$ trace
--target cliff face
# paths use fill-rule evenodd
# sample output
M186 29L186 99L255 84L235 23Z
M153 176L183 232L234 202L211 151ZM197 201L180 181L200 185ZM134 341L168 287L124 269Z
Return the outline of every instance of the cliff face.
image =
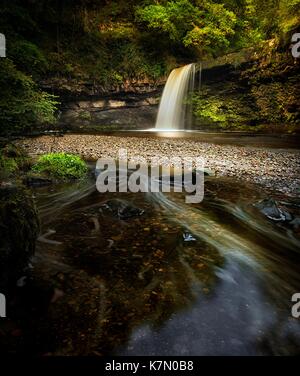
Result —
M290 54L276 52L254 57L246 61L236 64L237 61L219 65L205 67L202 73L202 84L200 92L196 93L193 99L194 117L194 128L214 129L279 132L300 132L300 108L299 104L300 86L299 78L300 72L300 62L293 59Z
M59 119L57 127L65 130L74 131L90 132L94 131L124 129L145 129L153 127L155 122L159 99L161 91L158 89L148 92L136 90L128 93L116 91L102 96L98 95L83 97L80 100L75 97L67 99L65 98L61 105Z
M101 97L105 97L128 94L143 95L155 92L163 86L167 78L162 76L159 80L155 81L148 79L140 79L134 78L118 84L101 84L96 81L87 79L85 80L76 79L65 77L54 77L42 80L39 83L40 88L59 96L64 101L71 101L90 98L93 99Z
M300 110L298 102L300 91L299 77L300 71L300 65L298 61L294 61L288 54L272 53L263 57L256 56L250 50L246 53L232 54L213 61L203 62L201 87L198 87L199 73L196 77L195 93L190 97L194 115L192 128L210 131L219 130L240 130L238 131L289 133L298 132L300 128ZM129 129L145 129L154 127L159 101L163 88L164 81L155 84L138 80L119 86L98 86L88 82L72 83L63 78L62 80L45 83L43 88L60 95L62 101L58 126L68 130L79 131L87 131Z
M154 105L138 105L148 95L150 99L165 81L172 68L202 59L219 56L218 61L213 60L204 67L202 92L193 99L196 127L232 128L237 127L259 126L263 124L288 124L287 131L298 128L298 117L295 99L299 95L297 75L288 49L292 34L298 31L299 0L290 5L288 0L272 1L264 6L256 2L241 4L237 1L216 2L211 0L197 3L188 0L166 1L162 4L149 6L136 0L118 1L103 0L53 1L21 0L4 0L1 9L1 30L7 41L7 58L0 59L0 134L10 135L34 132L44 126L52 127L56 120L57 108L62 114L59 125L66 125L67 121L84 121L83 125L95 122L102 126L121 126L142 127L146 124L153 125ZM98 101L104 98L118 98L132 95L139 96L134 107L126 100L126 106L121 106L124 115L118 117L114 106L87 105L83 111L78 101ZM223 82L218 82L219 70L227 73ZM252 66L244 68L244 63L256 59ZM232 16L225 22L226 14ZM57 93L58 98L51 96Z

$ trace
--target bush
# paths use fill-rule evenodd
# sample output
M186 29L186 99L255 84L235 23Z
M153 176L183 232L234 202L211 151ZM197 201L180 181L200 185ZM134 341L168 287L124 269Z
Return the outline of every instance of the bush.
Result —
M66 180L71 179L78 179L82 178L86 175L87 171L87 166L85 162L78 156L70 154L62 153L52 153L41 156L36 163L31 169L35 172L41 173L54 178Z
M38 77L42 74L46 72L48 65L47 61L43 53L37 46L32 43L28 41L23 40L19 40L14 43L10 51L9 50L12 59L18 68L25 72L33 75Z
M0 98L0 134L18 133L32 129L34 126L42 124L53 124L56 120L55 113L58 103L55 96L39 90L32 78L17 70L13 62L8 59L1 59L0 64L0 85L1 89Z

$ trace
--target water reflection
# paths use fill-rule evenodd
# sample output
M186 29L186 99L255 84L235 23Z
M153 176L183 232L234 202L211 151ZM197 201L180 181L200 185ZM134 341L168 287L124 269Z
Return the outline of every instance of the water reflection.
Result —
M145 325L134 330L126 347L119 350L118 354L125 355L150 355L154 356L165 355L255 355L266 353L288 353L294 350L287 346L283 352L277 348L279 344L287 343L288 337L298 332L298 342L300 338L299 328L296 323L288 319L282 314L275 310L271 302L263 292L263 286L264 282L249 264L248 260L237 257L235 253L227 256L223 267L215 269L218 277L218 282L212 294L206 296L199 294L191 309L175 314L159 328L154 328L150 325ZM281 330L274 333L276 340L274 344L270 339L274 327L279 321L281 325Z
M28 352L41 352L64 355L134 354L139 355L237 355L297 353L300 343L298 322L290 317L290 295L300 289L299 270L299 240L288 236L287 231L274 226L259 214L251 204L262 197L259 192L230 180L209 178L206 183L205 202L193 206L185 204L183 194L100 194L95 190L94 181L37 189L35 193L41 218L42 232L52 231L48 237L52 242L39 242L34 264L34 276L39 283L59 289L64 295L39 318L25 323L26 331L23 341ZM118 218L118 210L104 210L107 205L121 203L141 209L145 214L123 219ZM188 231L194 241L186 242L183 234Z

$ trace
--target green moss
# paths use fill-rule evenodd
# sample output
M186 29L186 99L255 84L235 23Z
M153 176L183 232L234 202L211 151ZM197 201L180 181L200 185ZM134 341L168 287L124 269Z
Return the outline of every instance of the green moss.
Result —
M86 120L91 121L92 117L90 112L88 111L81 111L78 116L81 120Z
M194 95L193 100L194 112L195 116L206 123L215 124L223 128L231 128L243 124L243 122L247 121L243 113L245 109L243 108L243 104L239 102L239 98L232 98L217 96L213 96L207 93L203 94L199 95Z
M24 274L24 270L28 265L30 258L34 255L36 239L39 231L39 224L36 209L32 198L32 194L21 186L14 185L0 186L0 236L1 240L0 245L0 288L6 287L9 283L13 283Z
M55 99L56 97L38 89L37 85L31 77L18 70L14 64L9 58L4 59L0 59L0 85L1 89L0 102L0 134L6 135L12 133L18 133L32 129L35 125L46 124L51 124L55 123L56 119L55 113L58 103Z
M262 118L270 122L275 123L283 122L286 123L292 123L296 122L299 117L299 112L294 108L297 101L297 97L298 95L296 91L297 86L290 83L271 82L267 84L262 84L252 87L252 94L260 113Z
M18 166L15 160L13 159L7 158L2 155L0 155L0 174L1 178L3 178L8 177L12 175L18 170Z
M83 178L86 174L88 169L86 163L78 156L70 154L62 153L51 153L42 156L38 159L37 163L31 168L33 172L41 173L53 178L66 180L71 179L78 179Z
M17 147L13 144L8 144L0 150L0 178L3 179L7 178L12 177L21 171L29 169L30 163L30 159L23 150Z
M32 74L36 78L40 77L41 74L45 73L48 67L47 61L42 51L34 44L28 41L24 40L17 40L12 46L9 52L10 56L14 61L18 68L26 72Z

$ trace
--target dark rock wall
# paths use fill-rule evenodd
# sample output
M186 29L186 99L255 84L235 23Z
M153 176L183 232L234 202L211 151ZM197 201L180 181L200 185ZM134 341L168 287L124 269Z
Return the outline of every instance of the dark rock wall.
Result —
M71 131L92 131L103 130L126 129L145 129L154 127L158 107L160 91L158 90L147 94L143 93L125 93L115 94L111 96L88 98L72 101L65 101L61 107L61 113L59 119L59 126Z
M257 131L266 131L283 133L300 132L300 108L299 104L300 88L300 61L295 61L285 54L277 54L268 59L262 60L254 60L237 64L232 63L221 66L214 66L204 69L202 73L202 84L200 92L195 92L194 105L194 127L198 129L215 129Z
M30 194L22 187L8 183L0 186L0 237L1 241L0 248L0 291L3 292L11 283L15 283L17 279L21 277L28 266L30 259L34 254L35 250L35 244L39 229L39 224L36 209Z

